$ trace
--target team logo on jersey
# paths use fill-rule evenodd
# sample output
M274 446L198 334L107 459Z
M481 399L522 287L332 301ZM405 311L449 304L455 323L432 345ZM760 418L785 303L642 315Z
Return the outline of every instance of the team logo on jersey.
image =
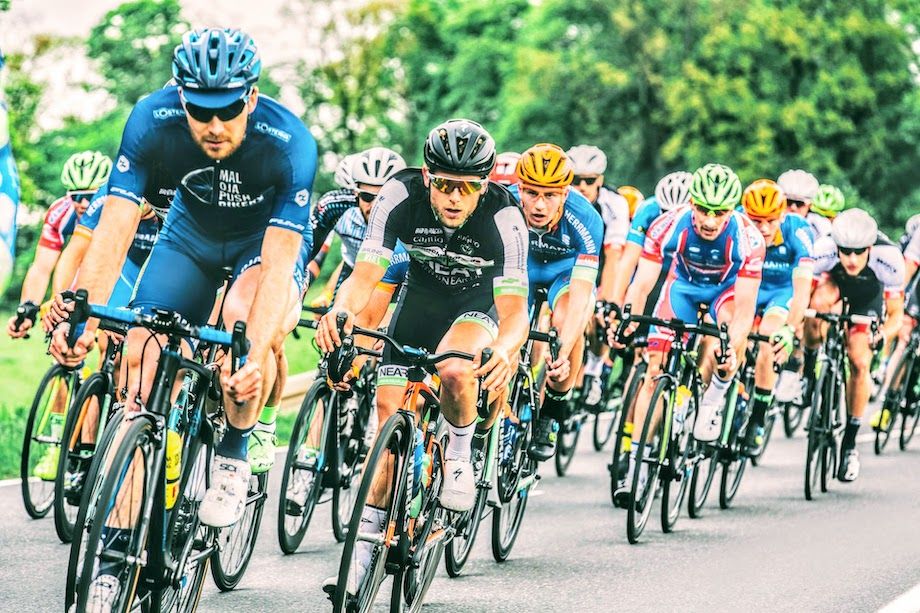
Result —
M116 165L117 169L121 172L127 172L130 167L130 162L124 155L120 155L118 159Z
M291 134L260 121L255 123L254 128L258 132L272 136L286 143L291 140Z
M474 249L472 245L465 243L460 245L460 251L467 255L471 255L474 253Z
M296 204L301 207L306 206L309 202L309 190L304 189L297 192L294 199Z
M175 117L184 116L185 114L182 109L165 107L161 107L154 110L153 115L155 119L163 120L167 119L171 117Z

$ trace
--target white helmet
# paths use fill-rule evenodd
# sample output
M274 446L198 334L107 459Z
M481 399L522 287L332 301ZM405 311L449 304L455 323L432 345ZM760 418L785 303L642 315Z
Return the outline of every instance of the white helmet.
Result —
M798 169L786 171L779 176L777 182L786 195L788 199L803 201L810 201L816 196L819 188L819 183L815 176L806 171Z
M565 153L568 158L572 169L575 175L602 175L606 171L607 165L607 159L602 150L595 146L587 145L579 145L571 148Z
M351 176L355 185L362 184L377 186L381 186L395 173L406 168L406 164L403 158L393 150L383 147L373 147L357 154L352 163Z
M334 182L342 188L351 190L355 188L355 185L352 179L351 172L352 164L357 154L351 154L345 156L337 165L334 176Z
M920 213L914 215L908 219L905 225L905 230L907 235L912 237L920 227Z
M861 249L870 247L875 244L878 238L878 225L869 213L862 209L853 208L843 211L834 218L832 225L832 237L838 247L854 249Z
M677 171L665 175L657 184L655 188L655 197L662 211L668 211L689 204L690 200L689 191L692 180L692 174L685 171Z

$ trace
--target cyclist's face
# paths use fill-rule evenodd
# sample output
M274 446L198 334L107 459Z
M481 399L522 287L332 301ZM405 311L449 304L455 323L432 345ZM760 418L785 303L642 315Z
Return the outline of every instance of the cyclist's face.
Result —
M847 275L851 276L855 276L862 272L868 264L870 250L867 248L861 251L849 250L846 251L838 249L840 263Z
M476 175L463 175L441 171L437 172L435 177L439 185L448 191L443 191L433 184L431 178L432 172L424 167L423 172L423 180L425 185L429 190L429 198L432 209L441 224L447 228L458 228L464 224L474 211L481 197L487 189L489 182Z
M796 200L787 198L787 207L789 211L796 213L804 217L810 212L811 200Z
M693 208L693 224L696 231L704 240L715 240L721 233L725 227L730 217L731 210L711 212L694 205Z
M367 219L376 200L376 196L380 191L382 186L375 186L361 183L360 182L355 190L355 194L361 211L365 219Z
M73 203L75 211L78 216L82 216L96 192L96 190L74 190L72 191L68 191L67 195Z
M257 103L258 88L254 87L242 111L236 116L223 122L216 114L211 117L209 121L204 122L197 120L186 110L190 131L195 141L206 155L213 160L223 160L230 156L238 149L245 137L249 114L253 112Z
M519 191L523 213L529 226L538 229L545 228L558 219L568 193L568 187L558 188L541 187L522 183Z
M600 188L603 184L604 175L576 175L572 184L573 187L592 203L596 202L599 195Z
M781 218L776 219L752 218L752 220L764 238L767 245L772 244L780 227L782 221Z

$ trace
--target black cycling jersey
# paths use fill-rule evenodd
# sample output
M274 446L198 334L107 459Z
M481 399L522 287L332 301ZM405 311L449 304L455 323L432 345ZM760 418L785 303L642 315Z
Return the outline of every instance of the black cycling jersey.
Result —
M324 194L318 201L311 214L310 221L313 232L313 244L310 256L311 260L315 258L330 232L335 228L336 224L344 213L358 204L354 191L349 189L335 189Z

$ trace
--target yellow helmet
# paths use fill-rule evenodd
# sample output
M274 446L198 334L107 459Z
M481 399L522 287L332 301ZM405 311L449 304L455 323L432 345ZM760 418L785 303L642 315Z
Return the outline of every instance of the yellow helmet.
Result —
M742 198L743 208L749 217L761 219L777 219L782 216L786 209L787 203L787 198L782 188L775 181L768 179L758 179L748 186L744 191Z
M629 210L630 220L634 217L639 204L645 199L644 196L639 189L633 186L628 185L617 188L617 192L626 199L629 206Z
M564 187L570 185L575 176L570 163L563 149L553 144L541 143L531 147L524 152L516 167L516 175L521 182L541 187Z

